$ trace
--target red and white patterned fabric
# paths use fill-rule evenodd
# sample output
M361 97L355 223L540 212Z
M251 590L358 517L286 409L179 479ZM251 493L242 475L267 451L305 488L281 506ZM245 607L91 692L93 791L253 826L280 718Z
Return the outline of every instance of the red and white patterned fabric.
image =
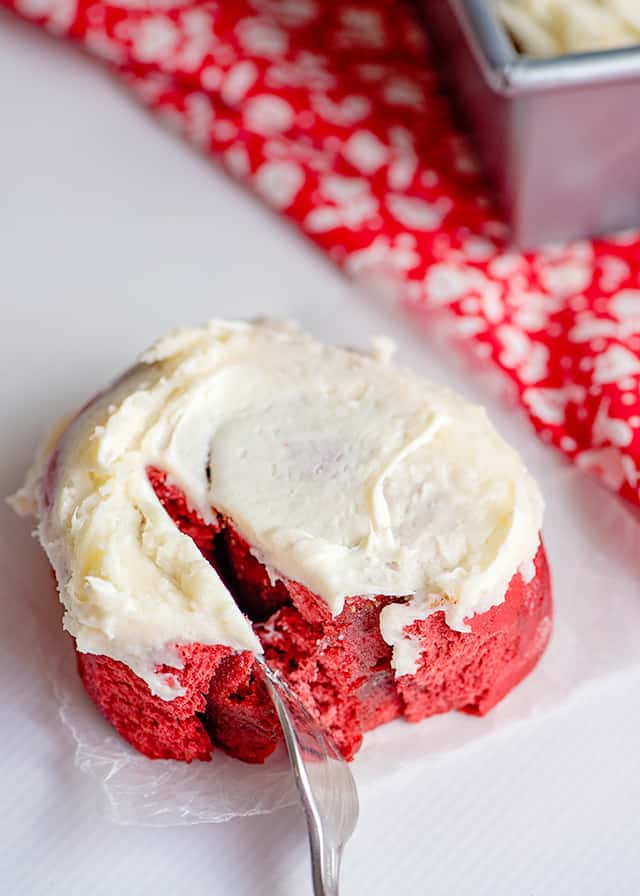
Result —
M204 151L218 157L227 170L294 223L351 276L385 275L396 283L401 300L419 311L439 311L475 354L507 374L539 434L624 497L640 503L640 234L636 232L605 240L575 243L527 255L506 248L504 227L492 206L461 133L453 125L414 12L401 0L61 0L0 0L22 17L81 44L117 72L153 113Z

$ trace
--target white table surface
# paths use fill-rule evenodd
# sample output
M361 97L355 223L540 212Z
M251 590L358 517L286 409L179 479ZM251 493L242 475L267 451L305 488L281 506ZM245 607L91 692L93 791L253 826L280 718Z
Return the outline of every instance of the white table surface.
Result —
M156 334L181 322L262 313L294 315L321 337L362 343L364 334L380 329L381 315L290 230L145 115L108 76L77 53L0 14L0 428L2 434L1 495L17 487L43 426L80 403L121 368ZM490 896L636 896L640 891L640 748L639 675L607 681L552 715L523 724L411 776L362 794L361 820L344 862L344 893ZM0 799L0 892L10 894L222 894L286 896L309 893L306 846L301 816L294 810L221 824L162 829L116 827L102 813L94 784L73 766L71 739L61 724L47 684L39 679L23 607L12 597L10 581L46 582L46 563L24 523L1 506L0 663L2 669ZM430 348L400 334L401 347L418 367Z

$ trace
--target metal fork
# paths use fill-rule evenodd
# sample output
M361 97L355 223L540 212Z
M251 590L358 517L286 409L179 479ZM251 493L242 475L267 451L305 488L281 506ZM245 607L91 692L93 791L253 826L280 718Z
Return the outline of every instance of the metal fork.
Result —
M356 785L348 765L332 742L283 679L260 658L255 658L263 673L265 683L278 714L298 791L305 813L308 828L314 896L338 896L340 867L343 849L354 830L358 818L359 806Z

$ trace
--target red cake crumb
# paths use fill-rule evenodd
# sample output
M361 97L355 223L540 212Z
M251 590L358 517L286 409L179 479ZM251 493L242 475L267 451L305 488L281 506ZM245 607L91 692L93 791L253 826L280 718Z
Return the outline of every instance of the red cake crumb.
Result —
M251 553L248 545L235 531L232 527L226 526L224 534L224 546L228 560L227 569L231 576L228 584L236 602L242 611L255 622L267 620L278 608L291 603L291 597L285 584L279 580L272 583L265 568Z
M165 472L153 467L148 467L147 474L149 481L163 506L180 531L191 538L207 560L214 565L216 564L215 539L222 528L217 514L214 523L210 524L205 523L188 505L185 495L178 487L169 483Z
M408 633L419 638L423 650L415 676L401 676L396 683L405 705L404 715L410 721L419 721L428 716L455 708L475 715L484 715L527 675L538 661L550 637L552 608L550 575L545 553L541 546L535 559L536 576L526 585L519 574L512 579L504 602L468 620L472 632L462 633L451 630L447 625L443 613L438 613L407 628Z
M180 649L185 664L182 670L170 670L187 693L169 702L152 695L147 684L126 665L111 658L77 652L78 671L88 694L105 717L130 744L149 758L180 759L189 762L195 759L207 760L212 752L211 740L199 716L205 712L208 683L222 659L230 653L229 648L218 646L211 647L195 644Z
M471 631L466 634L449 629L441 612L408 627L408 633L418 638L423 649L415 675L396 678L390 665L391 649L382 639L379 626L380 609L403 597L348 598L341 614L334 619L323 601L298 583L286 579L274 581L230 523L219 516L209 525L190 509L183 493L158 469L148 469L149 480L164 507L181 531L190 536L226 583L260 639L269 665L278 670L332 737L346 758L351 759L360 747L364 733L399 716L415 722L434 714L456 709L481 715L487 712L533 668L545 648L551 629L551 585L543 546L535 558L536 576L527 585L517 573L502 604L469 620ZM103 656L78 654L78 668L87 692L103 714L134 747L151 758L208 759L215 746L246 762L262 762L275 749L281 736L277 717L251 654L195 644L180 647L185 668L172 671L186 694L168 702L152 695L147 685L124 664Z
M211 680L208 695L205 723L212 740L226 752L235 757L251 763L261 762L274 751L280 737L280 731L275 710L262 681L256 674L256 668L252 653L245 652L226 657L219 665Z

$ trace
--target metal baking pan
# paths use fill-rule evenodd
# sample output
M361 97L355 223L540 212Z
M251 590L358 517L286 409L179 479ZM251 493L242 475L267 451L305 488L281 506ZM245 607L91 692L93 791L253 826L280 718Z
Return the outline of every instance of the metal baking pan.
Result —
M640 225L640 47L572 55L540 60L520 55L490 9L488 0L420 0L421 8L444 73L475 136L477 147L507 218L514 244L522 248L608 233Z

